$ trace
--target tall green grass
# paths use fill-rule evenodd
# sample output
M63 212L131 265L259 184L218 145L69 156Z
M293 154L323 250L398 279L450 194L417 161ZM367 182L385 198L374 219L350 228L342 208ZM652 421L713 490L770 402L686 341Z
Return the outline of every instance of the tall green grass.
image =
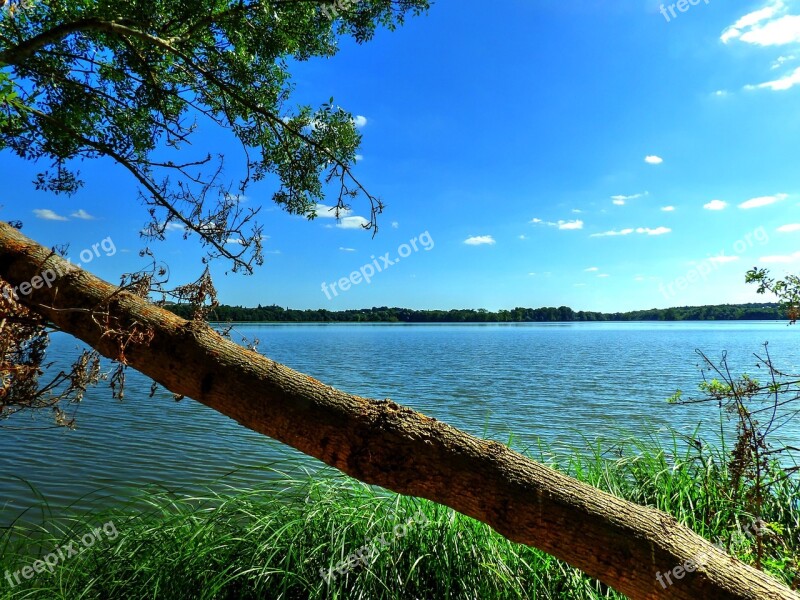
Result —
M280 598L432 599L617 598L622 597L563 563L535 549L510 542L485 525L434 503L388 493L326 470L313 475L281 472L259 489L233 489L197 497L179 497L162 491L143 493L132 506L92 512L63 522L56 531L43 532L20 524L5 533L0 542L0 598L93 599L235 599ZM540 448L535 457L589 484L635 502L662 509L710 540L720 541L744 561L753 562L753 541L738 534L753 518L734 503L729 489L725 453L712 447L687 444L675 433L668 444L656 439L627 439L608 449L594 442L586 451L557 456ZM774 483L761 516L770 526L765 569L791 585L800 549L800 487L796 479L786 478ZM82 553L12 588L4 577L6 569L13 572L63 544L110 520L119 534L114 540L104 539ZM381 536L376 555L327 581L321 575ZM428 522L407 524L421 510ZM27 534L40 534L33 550Z

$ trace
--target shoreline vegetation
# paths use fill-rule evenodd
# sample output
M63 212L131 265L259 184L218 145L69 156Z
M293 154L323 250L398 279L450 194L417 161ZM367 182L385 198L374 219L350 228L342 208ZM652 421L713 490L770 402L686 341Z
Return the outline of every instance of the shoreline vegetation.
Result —
M569 322L646 321L787 320L787 309L776 303L748 303L699 306L689 306L610 313L586 311L575 311L568 307L517 308L494 312L482 309L423 310L383 307L335 311L323 309L310 309L304 310L284 308L276 305L251 307L220 305L207 311L206 319L213 322L310 323L481 323ZM189 304L166 303L165 308L186 319L192 319L196 308Z
M158 598L165 600L201 599L314 598L402 599L406 598L581 599L613 599L625 597L539 550L511 542L481 523L429 501L394 494L359 482L328 469L315 473L264 468L272 478L254 488L226 487L225 492L186 496L162 489L140 491L134 502L113 508L107 506L67 519L55 532L17 523L0 535L0 575L17 570L103 522L113 522L119 536L88 547L51 571L46 569L10 588L0 579L0 600L31 598L53 599ZM736 501L745 482L734 483L725 446L693 437L696 443L685 444L685 436L673 430L671 439L619 437L617 442L586 442L585 447L555 454L544 446L525 453L579 480L636 503L661 509L750 565L756 562L755 518ZM795 477L782 477L779 465L772 465L774 479L761 507L762 569L797 589L800 548L800 484Z

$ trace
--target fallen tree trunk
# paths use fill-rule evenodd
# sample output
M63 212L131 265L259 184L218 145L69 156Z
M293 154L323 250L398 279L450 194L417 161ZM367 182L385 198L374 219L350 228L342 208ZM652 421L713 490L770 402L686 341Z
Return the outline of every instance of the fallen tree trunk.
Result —
M799 599L797 595L772 578L725 554L665 513L627 502L577 481L521 455L496 442L482 440L391 401L378 401L347 394L222 338L205 324L184 320L71 265L6 224L0 222L0 277L19 288L19 301L110 358L119 359L123 347L125 362L176 394L188 396L232 418L248 428L281 441L360 480L401 493L433 500L490 525L507 538L548 552L632 598L721 599ZM48 269L59 275L52 286L34 286ZM143 332L144 344L122 332Z

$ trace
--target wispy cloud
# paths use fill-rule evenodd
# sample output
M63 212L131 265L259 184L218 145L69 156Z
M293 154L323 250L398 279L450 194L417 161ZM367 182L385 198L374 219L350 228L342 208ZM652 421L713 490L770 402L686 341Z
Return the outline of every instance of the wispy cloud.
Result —
M757 197L746 201L738 205L740 209L748 209L757 208L770 205L788 198L787 194L782 193L777 195Z
M704 205L703 208L707 210L717 211L724 210L728 205L728 203L724 201L718 199L714 199Z
M157 230L151 223L141 230L140 229L140 234L146 236L152 236L157 235L162 228L165 232L172 231L183 231L185 228L183 224L173 222L169 222L165 227L160 223ZM201 231L208 231L210 232L214 230L216 226L214 223L208 223L205 227L201 227ZM233 242L226 241L226 243L235 243Z
M50 209L34 209L33 212L36 217L43 220L58 221L67 221L70 220L66 217L58 214L54 211Z
M760 258L758 262L767 263L792 263L800 260L800 251L787 255L781 255L765 256Z
M626 202L647 196L649 192L644 192L631 195L619 195L611 196L612 202L615 205L621 206L626 204Z
M355 126L358 128L363 128L367 123L367 118L361 115L356 115L354 119Z
M720 38L723 43L729 43L735 40L745 43L760 46L780 46L800 42L800 15L787 14L787 4L781 0L777 0L767 4L765 7L747 14L740 18L736 23L724 30Z
M339 247L339 250L343 252L349 252L347 253L356 252L356 249L352 248L344 247Z
M552 227L555 227L561 230L578 230L583 229L584 223L582 220L578 219L566 221L567 220L551 221L544 221L538 218L534 218L529 223L538 225L541 224Z
M370 222L366 218L359 216L351 216L342 218L336 225L337 228L344 229L362 229L366 227Z
M586 272L595 272L599 271L599 268L597 267L590 267L583 270Z
M339 209L338 214L339 220L335 225L336 228L345 229L358 229L363 228L370 223L366 218L357 215L353 215L353 211L349 209ZM314 210L318 218L327 219L333 219L337 217L335 207L319 203L314 205ZM331 225L326 225L325 228L331 228Z
M715 263L724 264L740 260L740 256L727 256L723 255L721 256L714 256L707 258L711 263Z
M317 218L336 218L337 216L335 207L318 203L314 205L314 212L316 212ZM339 209L338 214L339 218L350 216L352 214L352 210L346 209Z
M778 69L786 63L796 60L796 58L793 54L789 56L781 56L776 59L773 63L771 67L772 70Z
M71 217L83 220L95 220L95 217L90 214L83 209L80 209L70 214Z
M578 230L583 229L584 223L582 220L574 220L570 221L558 221L557 223L559 230Z
M783 233L787 233L800 231L800 222L795 224L788 224L778 227L776 231Z
M496 244L496 242L492 235L484 235L480 236L474 236L466 238L463 243L467 245L475 246L482 245L492 245Z
M671 212L675 211L675 207L670 205L671 206L664 206L663 208L662 206L660 210L664 212Z
M660 164L664 162L662 158L660 156L656 155L649 155L644 158L645 162L652 165L656 165Z
M792 72L780 78L758 84L745 85L745 89L749 90L760 89L769 89L773 91L784 91L790 89L796 85L800 84L800 66Z
M589 237L601 237L622 236L629 235L635 232L634 228L628 228L620 230L612 230L600 233L594 233Z
M643 234L651 236L658 236L670 233L672 230L669 228L661 226L656 228L636 227L638 228L627 228L619 230L612 230L600 233L591 234L591 237L601 237L624 236L634 234Z
M658 236L667 234L673 231L669 228L661 226L656 228L637 228L635 233L642 234L646 234L652 236Z
M394 221L391 223L391 227L394 229L398 229L399 227L399 223L398 221Z

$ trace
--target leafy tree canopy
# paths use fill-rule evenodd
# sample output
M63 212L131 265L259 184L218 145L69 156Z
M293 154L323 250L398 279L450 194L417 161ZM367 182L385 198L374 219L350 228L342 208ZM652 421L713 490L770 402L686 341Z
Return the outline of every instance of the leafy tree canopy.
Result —
M371 203L371 222L364 227L375 230L382 204L363 187L351 171L361 139L351 114L330 101L318 107L291 105L290 62L335 55L339 36L349 36L360 44L371 39L379 27L394 28L409 14L416 15L428 9L429 0L272 0L0 0L0 150L9 149L25 159L47 163L35 182L36 188L61 193L73 193L82 185L75 160L108 156L128 170L138 183L151 217L145 237L161 240L169 223L180 223L188 234L198 234L210 258L223 257L233 260L234 270L262 263L260 230L253 219L258 209L244 211L237 200L250 183L273 175L277 186L272 199L290 213L313 217L327 182L338 186L337 216L350 200L362 193ZM234 133L245 152L248 168L233 182L222 178L222 156L207 155L186 159L185 150L200 121L209 121ZM233 252L224 242L233 235L244 242Z
M758 285L757 291L760 295L769 292L777 296L791 323L794 324L800 317L800 276L788 274L784 279L778 279L771 276L768 270L761 268L754 268L747 272L746 279L747 283L753 283Z

